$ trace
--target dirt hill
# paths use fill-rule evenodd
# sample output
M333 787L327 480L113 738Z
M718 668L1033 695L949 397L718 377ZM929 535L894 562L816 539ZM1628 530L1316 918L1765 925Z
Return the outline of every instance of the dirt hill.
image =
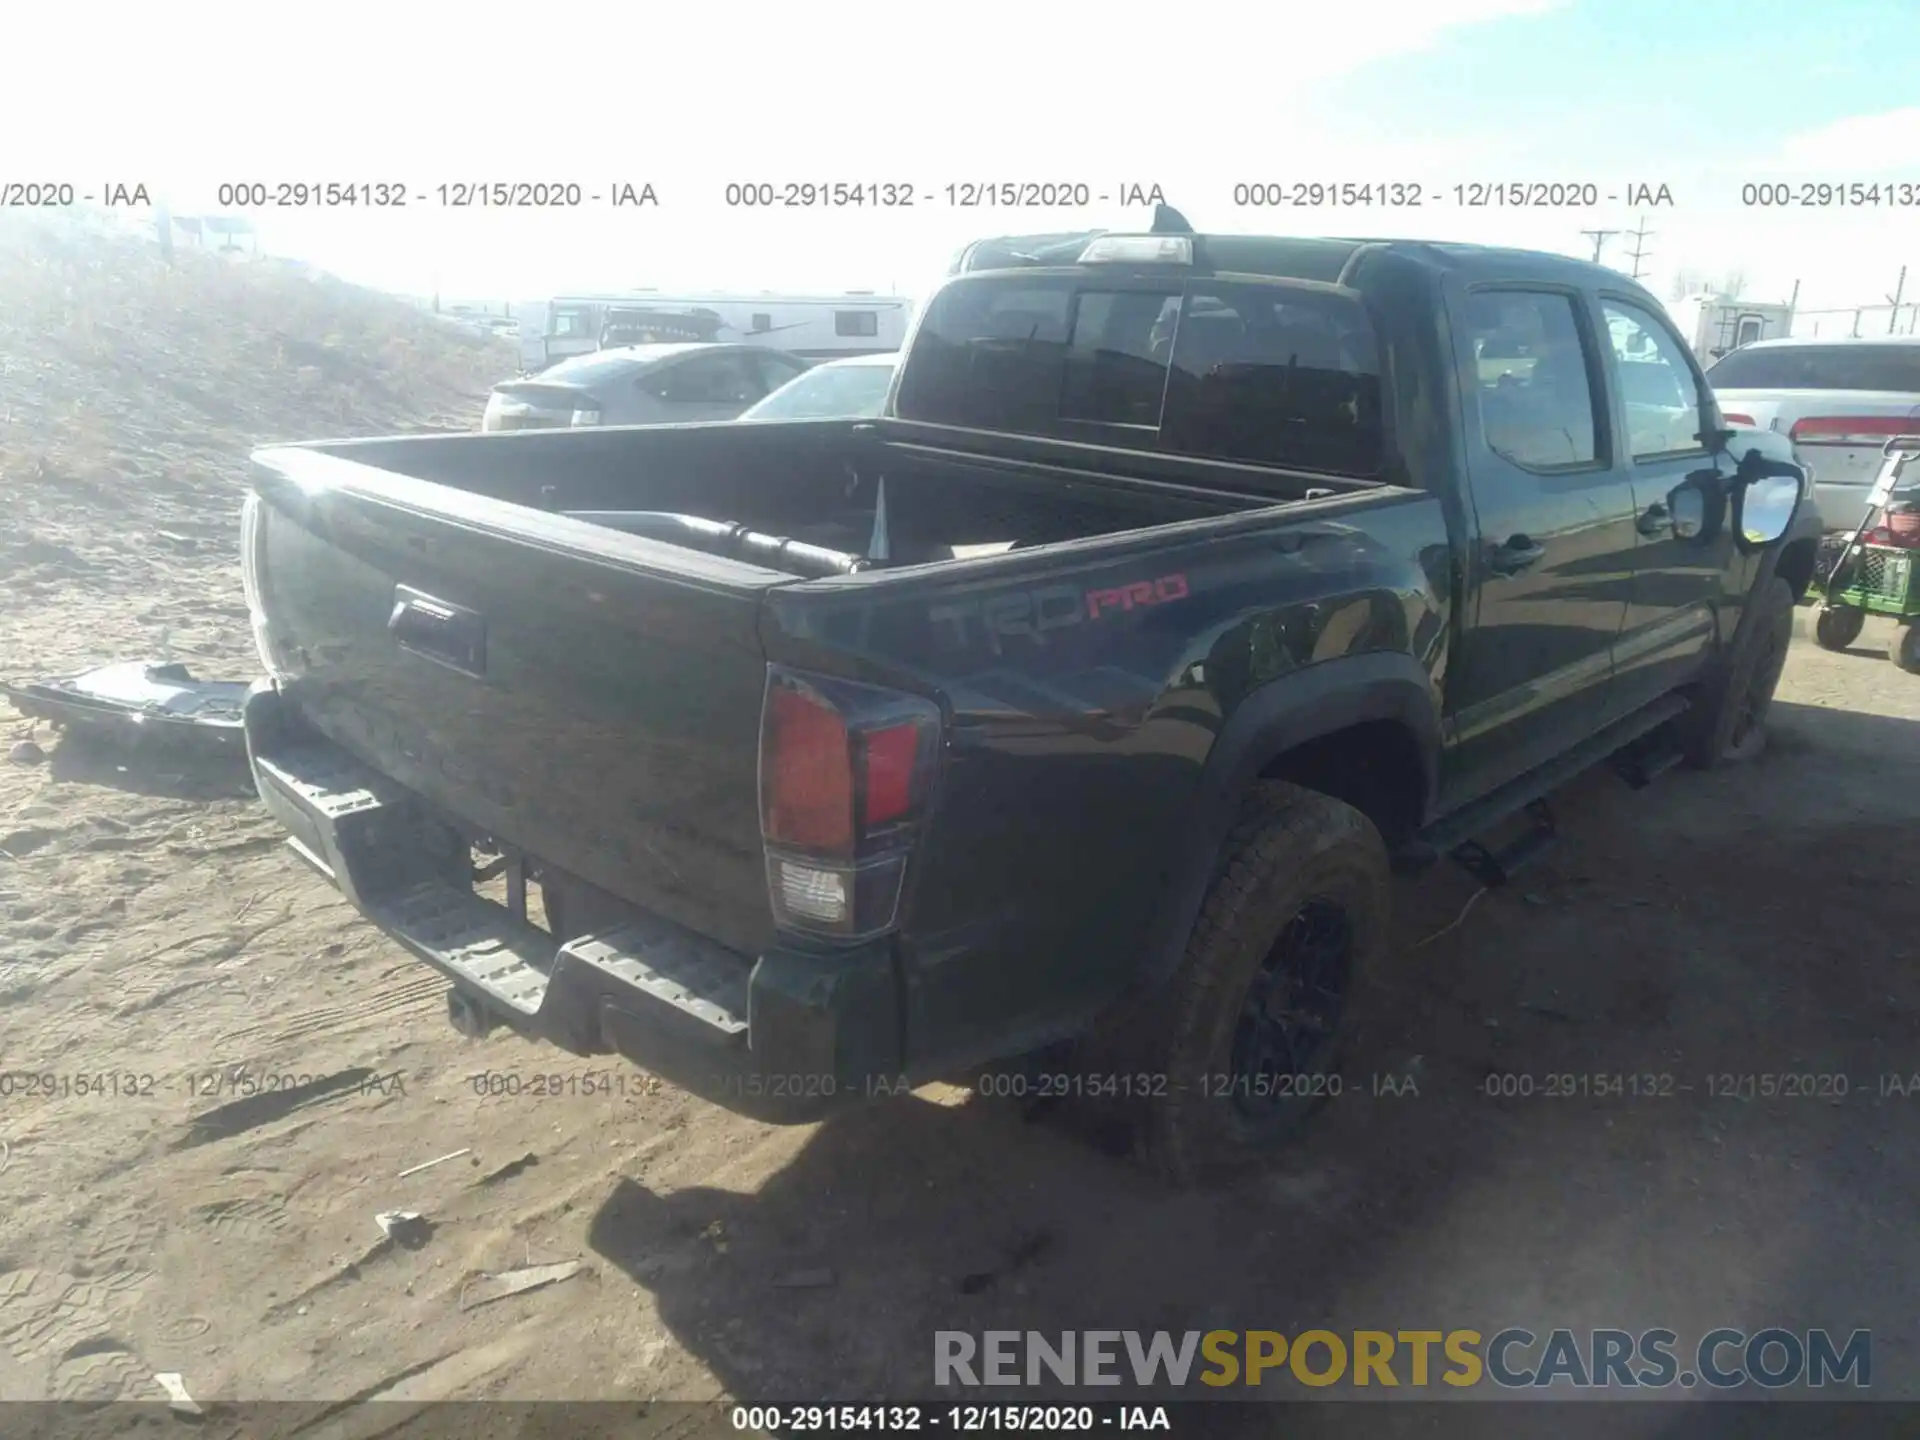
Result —
M505 342L467 333L397 299L269 258L229 257L180 246L169 266L151 241L82 218L0 217L0 630L0 666L8 675L69 669L155 650L164 629L170 657L196 664L245 664L252 650L241 610L235 544L247 453L266 441L473 427L492 383L512 373L514 357Z

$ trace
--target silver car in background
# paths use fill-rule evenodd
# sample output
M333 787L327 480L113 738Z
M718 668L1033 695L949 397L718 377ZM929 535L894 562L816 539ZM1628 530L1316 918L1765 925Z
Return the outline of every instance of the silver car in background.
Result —
M883 411L898 361L896 352L848 357L817 364L744 412L741 420L843 419L877 417Z
M1920 433L1920 336L1820 340L1786 339L1759 341L1729 352L1705 372L1726 420L1784 434L1813 473L1816 502L1828 530L1854 530L1867 510L1867 495L1882 467L1884 446L1892 436Z
M480 427L492 431L730 420L810 368L805 360L768 347L740 344L660 343L601 350L568 359L536 375L494 385Z

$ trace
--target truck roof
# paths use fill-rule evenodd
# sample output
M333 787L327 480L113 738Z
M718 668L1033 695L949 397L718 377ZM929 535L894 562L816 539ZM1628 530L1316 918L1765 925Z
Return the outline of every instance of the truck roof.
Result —
M1462 272L1573 271L1589 282L1640 287L1618 271L1572 256L1549 252L1444 241L1377 237L1282 237L1218 233L1193 235L1196 259L1209 271L1338 284L1361 251L1397 255L1437 269ZM1035 255L1031 262L994 269L1075 268L1077 252ZM1064 251L1077 241L1091 241L1100 231L1068 238L1055 250Z

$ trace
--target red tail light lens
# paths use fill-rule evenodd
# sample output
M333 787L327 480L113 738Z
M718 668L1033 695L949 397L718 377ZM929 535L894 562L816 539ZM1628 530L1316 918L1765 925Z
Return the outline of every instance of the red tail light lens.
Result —
M941 713L931 702L900 692L770 667L761 734L761 819L771 906L780 927L844 939L860 939L885 932L894 926L908 862L930 791L939 747Z
M1911 433L1915 422L1908 416L1820 416L1803 418L1795 422L1789 433L1789 439L1800 444L1847 446L1864 445L1882 446L1888 438Z
M1724 422L1730 425L1740 425L1752 428L1758 428L1754 419L1747 414L1734 412L1723 412L1722 418Z
M913 722L870 731L863 738L863 791L862 818L864 829L871 830L904 819L913 807L913 786L922 728Z
M854 840L852 771L848 731L843 717L822 697L805 687L783 684L769 688L763 727L763 831L765 838L811 850L851 853Z

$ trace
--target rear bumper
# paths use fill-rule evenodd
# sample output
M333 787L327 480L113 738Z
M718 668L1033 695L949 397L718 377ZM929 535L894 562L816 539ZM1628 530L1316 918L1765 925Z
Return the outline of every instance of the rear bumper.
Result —
M260 682L245 702L245 732L254 781L267 811L289 831L289 848L338 887L359 911L422 961L443 973L459 996L493 1022L581 1055L617 1053L677 1086L740 1113L773 1123L803 1123L897 1089L902 1061L896 971L886 942L826 953L776 949L751 958L662 919L636 912L616 928L559 945L548 932L474 890L469 839L455 823L309 728L270 683Z
M1826 481L1819 479L1816 471L1814 495L1824 529L1831 531L1854 531L1866 516L1869 507L1867 503L1872 484L1871 479L1857 484L1849 480Z
M1827 530L1853 531L1867 515L1868 496L1886 461L1881 445L1835 446L1804 443L1796 447L1797 454L1813 471L1814 495Z

